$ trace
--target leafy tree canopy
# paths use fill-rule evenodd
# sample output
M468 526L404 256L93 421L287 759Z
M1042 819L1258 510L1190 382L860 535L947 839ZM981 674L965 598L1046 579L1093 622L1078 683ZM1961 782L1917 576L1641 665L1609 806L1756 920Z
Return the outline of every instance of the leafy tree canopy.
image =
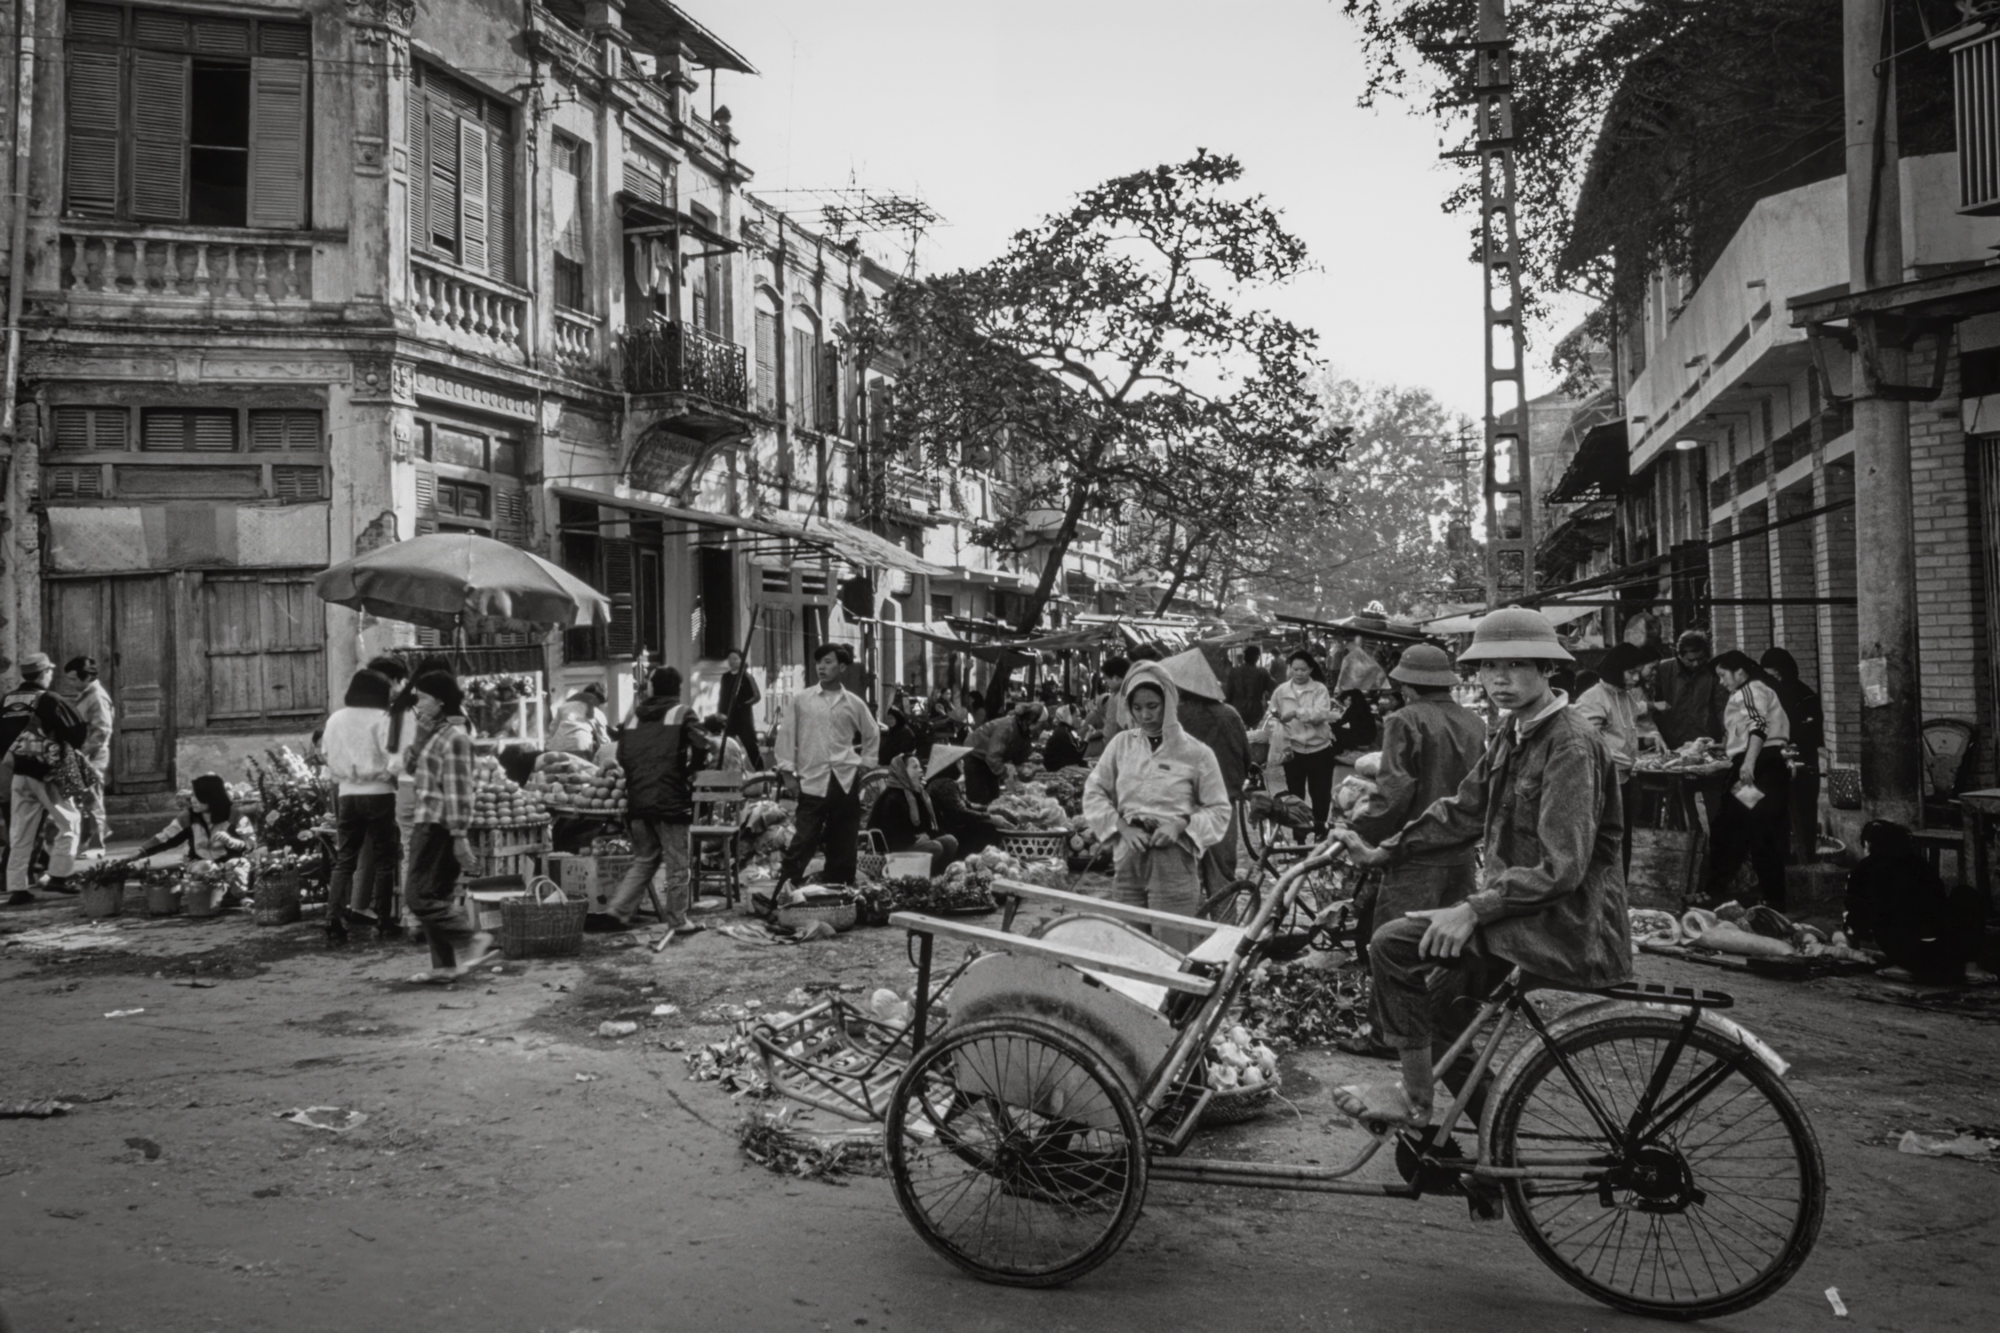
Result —
M1262 521L1260 509L1281 494L1316 491L1341 458L1342 434L1327 427L1312 390L1314 334L1244 302L1253 288L1285 281L1306 268L1306 249L1262 198L1241 192L1242 168L1234 158L1201 150L1190 159L1113 179L1083 193L1071 208L1015 235L1002 255L984 266L898 284L862 322L860 342L900 363L882 445L944 473L1002 456L1014 487L1003 511L974 531L975 539L993 548L1043 553L1041 584L1023 603L1020 626L1032 629L1055 591L1063 557L1087 518L1115 523L1132 511L1232 530Z

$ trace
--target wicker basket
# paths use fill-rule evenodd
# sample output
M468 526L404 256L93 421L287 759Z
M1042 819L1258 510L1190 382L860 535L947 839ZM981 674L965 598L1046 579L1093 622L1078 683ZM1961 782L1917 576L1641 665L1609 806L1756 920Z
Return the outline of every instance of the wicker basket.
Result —
M1833 808L1850 811L1862 808L1862 793L1860 769L1856 768L1832 768L1828 774L1829 803Z
M296 922L301 918L304 886L302 873L294 869L260 872L253 890L253 922L259 926L275 926Z
M999 829L1001 849L1008 854L1020 859L1051 859L1062 858L1066 855L1069 835L1068 830L1017 830Z
M885 876L888 851L885 835L878 829L867 829L862 832L860 847L856 859L856 871L858 876L880 881Z
M581 951L587 902L569 899L553 881L544 877L535 880L526 897L501 902L500 948L509 959L574 956Z
M117 880L92 882L80 889L79 897L82 914L88 919L103 919L120 915L123 909L125 884L122 878Z
M170 870L150 870L141 878L148 916L164 917L178 914L182 909L182 904L178 876Z
M816 922L826 921L837 932L844 932L854 927L858 920L859 912L857 903L850 901L842 903L830 903L822 905L807 905L777 908L774 919L780 925L796 931Z
M1201 1126L1210 1127L1239 1123L1257 1117L1274 1101L1282 1087L1281 1075L1274 1073L1266 1082L1254 1088L1239 1087L1215 1092L1201 1113Z

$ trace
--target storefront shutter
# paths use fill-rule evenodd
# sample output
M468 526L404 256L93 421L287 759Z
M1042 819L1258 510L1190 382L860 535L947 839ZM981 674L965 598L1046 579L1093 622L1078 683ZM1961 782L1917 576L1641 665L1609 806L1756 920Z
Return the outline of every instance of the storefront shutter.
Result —
M605 630L606 654L610 657L628 657L633 655L637 641L635 597L635 555L632 540L624 538L601 538L599 544L604 577L600 589L612 602L610 623Z
M296 228L306 226L308 65L305 61L259 57L252 61L251 129L248 224L253 227Z
M77 48L69 52L66 84L67 124L65 207L71 213L108 217L115 216L117 208L122 84L119 53Z
M137 218L177 221L186 217L188 118L190 61L184 56L140 50L132 52L132 82L136 111L133 137L132 214Z
M496 480L493 489L493 505L494 535L496 539L521 549L529 549L533 534L529 496L520 484Z
M459 191L458 232L460 240L460 262L466 268L481 272L489 271L487 191L488 165L488 136L485 127L461 120L458 125L459 145Z

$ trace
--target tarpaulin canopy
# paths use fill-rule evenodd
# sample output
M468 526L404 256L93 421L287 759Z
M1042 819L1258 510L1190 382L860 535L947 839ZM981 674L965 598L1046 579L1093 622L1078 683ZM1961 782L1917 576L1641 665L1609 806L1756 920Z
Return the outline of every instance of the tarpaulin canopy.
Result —
M1482 609L1471 612L1447 617L1424 624L1423 629L1426 634L1447 635L1472 633L1486 613ZM1602 609L1597 605L1571 605L1559 602L1551 602L1537 608L1555 625L1565 625L1587 617Z
M916 575L935 577L950 577L954 571L930 563L885 538L839 519L771 509L758 516L763 523L831 551L842 559L858 566L888 568Z
M436 629L449 630L475 619L503 622L507 627L529 629L609 623L611 600L581 580L540 557L500 541L472 534L440 532L393 543L326 569L314 578L315 592L326 602Z
M950 633L907 622L858 617L858 623L874 624L884 630L893 629L991 663L1004 666L1027 666L1039 660L1037 654L1012 645L971 642Z

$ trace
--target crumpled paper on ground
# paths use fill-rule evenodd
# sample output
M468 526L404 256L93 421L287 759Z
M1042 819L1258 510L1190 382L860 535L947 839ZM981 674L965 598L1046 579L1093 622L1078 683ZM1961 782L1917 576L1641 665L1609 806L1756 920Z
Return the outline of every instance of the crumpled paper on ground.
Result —
M332 1106L312 1106L273 1113L277 1118L301 1125L334 1133L345 1133L366 1122L369 1117L366 1113Z
M1897 1143L1897 1150L1902 1153L1935 1157L1954 1157L1987 1162L2000 1160L2000 1141L1962 1132L1950 1138L1905 1130Z

